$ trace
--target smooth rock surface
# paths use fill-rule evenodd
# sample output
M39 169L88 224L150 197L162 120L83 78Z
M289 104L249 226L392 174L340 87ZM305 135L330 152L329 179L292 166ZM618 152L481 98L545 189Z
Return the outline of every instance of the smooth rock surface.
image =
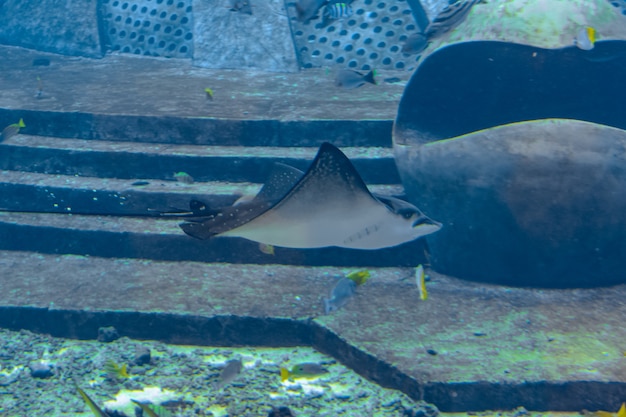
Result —
M31 48L38 50L68 55L92 57L102 57L103 53L98 26L97 8L98 0L6 0L0 3L0 43Z
M443 222L444 228L429 238L433 267L440 272L468 279L523 286L566 287L588 287L626 282L626 136L626 131L590 123L570 120L547 120L508 125L418 147L397 146L398 166L403 175L406 191L425 212Z

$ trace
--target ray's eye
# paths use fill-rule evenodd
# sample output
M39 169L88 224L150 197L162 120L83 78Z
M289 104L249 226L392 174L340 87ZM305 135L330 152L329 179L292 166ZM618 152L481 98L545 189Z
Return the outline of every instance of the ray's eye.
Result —
M417 213L413 210L409 209L404 208L406 209L402 209L398 210L398 214L399 214L405 219L410 219Z

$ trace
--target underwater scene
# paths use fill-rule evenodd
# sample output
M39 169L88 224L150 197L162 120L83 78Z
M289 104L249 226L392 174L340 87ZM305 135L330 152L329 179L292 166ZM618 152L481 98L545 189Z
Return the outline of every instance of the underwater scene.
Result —
M471 417L626 417L626 0L0 0L0 417Z

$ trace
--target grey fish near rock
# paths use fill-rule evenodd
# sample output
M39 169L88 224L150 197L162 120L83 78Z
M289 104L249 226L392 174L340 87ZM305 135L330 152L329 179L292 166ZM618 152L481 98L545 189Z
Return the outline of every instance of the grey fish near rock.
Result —
M324 308L326 315L341 308L353 297L356 291L357 285L354 280L344 277L339 280L330 293L330 297L324 300Z
M218 388L224 387L232 382L238 377L242 370L243 366L241 360L235 359L237 360L232 360L227 363L220 374L219 381L217 385Z
M295 4L297 19L298 21L306 23L312 19L317 16L318 10L325 4L327 0L298 0Z
M335 81L335 86L340 87L347 89L352 89L360 87L366 83L370 83L376 85L374 69L366 74L352 70L347 69L343 69L338 72Z

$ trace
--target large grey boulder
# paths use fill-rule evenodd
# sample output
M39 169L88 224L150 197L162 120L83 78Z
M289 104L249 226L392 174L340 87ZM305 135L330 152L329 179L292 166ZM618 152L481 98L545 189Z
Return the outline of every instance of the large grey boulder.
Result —
M394 127L394 147L397 165L410 200L444 225L442 230L428 238L434 268L441 272L468 279L523 286L580 287L626 283L626 96L626 21L608 2L596 0L590 13L589 2L550 0L550 7L564 13L539 19L539 12L547 0L523 0L514 3L496 1L475 6L467 21L424 53L424 58L405 89ZM584 22L596 28L600 39L590 52L573 46L573 38ZM584 5L588 21L576 22ZM513 6L518 14L503 15ZM499 13L503 21L493 19Z

